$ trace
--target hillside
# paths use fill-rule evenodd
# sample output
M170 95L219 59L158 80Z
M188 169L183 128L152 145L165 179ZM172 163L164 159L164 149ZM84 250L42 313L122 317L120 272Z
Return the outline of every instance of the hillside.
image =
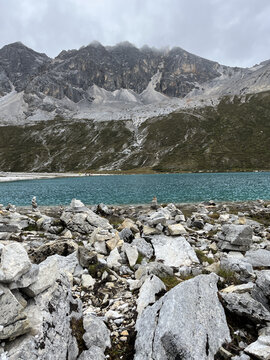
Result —
M17 126L9 125L1 128L0 137L0 167L2 171L76 171L125 170L136 169L140 171L152 170L160 172L187 171L220 171L270 169L269 143L270 133L270 92L264 92L245 96L245 101L240 97L224 97L217 106L208 106L200 108L174 112L168 115L152 118L147 120L137 127L131 120L106 121L98 122L91 120L66 120L59 118L52 121L45 121L27 125Z

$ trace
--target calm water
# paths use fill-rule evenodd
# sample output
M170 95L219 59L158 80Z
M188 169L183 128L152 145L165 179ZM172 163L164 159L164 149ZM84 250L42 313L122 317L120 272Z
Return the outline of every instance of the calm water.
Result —
M270 172L264 172L262 173L224 173L176 174L132 175L99 176L38 180L19 181L6 183L0 183L0 203L7 205L9 202L17 205L30 205L32 197L36 196L39 205L50 205L69 204L72 198L76 198L81 200L87 204L96 204L102 202L106 204L130 204L149 203L155 195L159 202L194 202L210 200L222 201L266 199L270 200Z

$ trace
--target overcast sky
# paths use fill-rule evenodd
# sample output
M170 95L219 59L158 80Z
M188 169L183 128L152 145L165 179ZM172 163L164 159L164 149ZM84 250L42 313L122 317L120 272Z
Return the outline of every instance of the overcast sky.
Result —
M179 46L190 52L226 65L239 66L250 66L270 58L270 0L0 0L0 47L12 42L19 41L39 52L43 52L52 57L56 56L62 49L69 49L78 48L95 40L99 41L104 45L112 45L126 40L140 47L146 44L157 47L174 46Z

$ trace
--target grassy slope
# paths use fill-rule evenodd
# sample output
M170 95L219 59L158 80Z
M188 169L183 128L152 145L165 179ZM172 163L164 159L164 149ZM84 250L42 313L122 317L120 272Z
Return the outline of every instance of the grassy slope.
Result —
M153 156L162 149L168 153L161 155L157 165L153 168L160 171L179 171L210 170L218 171L237 170L270 169L270 148L269 144L270 134L270 93L263 93L250 97L249 102L242 104L236 97L233 104L225 98L216 109L209 107L195 111L191 114L175 113L157 120L152 120L143 124L148 133L144 148L146 153Z
M148 120L142 124L138 131L144 138L141 149L133 145L135 137L130 122L119 121L95 123L91 121L70 122L61 120L43 122L29 126L9 126L0 128L0 171L29 171L33 170L46 171L86 171L97 170L122 159L121 169L128 172L134 168L135 172L164 171L190 171L209 170L214 171L270 169L270 92L250 96L247 102L242 104L237 97L232 102L225 98L217 108L208 107L187 112L180 112L157 118ZM131 149L130 155L123 155L122 151L127 148Z
M120 153L126 145L127 141L133 142L133 133L128 130L123 122L115 122L93 123L93 121L67 122L58 120L38 123L31 126L9 126L0 128L0 169L3 171L30 171L34 170L45 171L84 171L98 168L106 163L110 163L115 161L121 157Z

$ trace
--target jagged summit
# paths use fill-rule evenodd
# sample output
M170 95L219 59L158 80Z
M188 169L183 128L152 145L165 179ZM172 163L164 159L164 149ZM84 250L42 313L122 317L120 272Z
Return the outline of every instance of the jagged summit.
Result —
M96 48L100 47L104 47L99 41L95 40L91 41L87 46L83 46L82 48L87 47L98 47Z
M33 53L39 55L41 55L45 57L49 58L45 53L41 53L37 52L29 47L25 45L25 44L20 41L16 41L18 42L11 43L2 47L0 50L1 55L2 54L9 51L16 51L21 52L23 51Z
M26 48L32 50L29 48L24 44L20 41L16 41L18 42L14 42L3 46L0 50L0 51L5 48Z
M136 46L128 41L124 41L122 42L117 43L115 46L112 47L130 48L137 48Z
M190 53L179 47L163 49L158 49L146 46L139 48L127 41L111 46L103 46L100 42L95 41L78 49L64 50L54 59L50 59L47 55L39 53L18 42L7 45L0 49L0 123L7 123L16 121L53 119L57 115L67 118L124 119L130 118L139 120L159 114L168 113L178 108L200 106L211 103L217 103L223 95L237 95L264 91L270 89L270 61L266 61L250 69L232 68Z

